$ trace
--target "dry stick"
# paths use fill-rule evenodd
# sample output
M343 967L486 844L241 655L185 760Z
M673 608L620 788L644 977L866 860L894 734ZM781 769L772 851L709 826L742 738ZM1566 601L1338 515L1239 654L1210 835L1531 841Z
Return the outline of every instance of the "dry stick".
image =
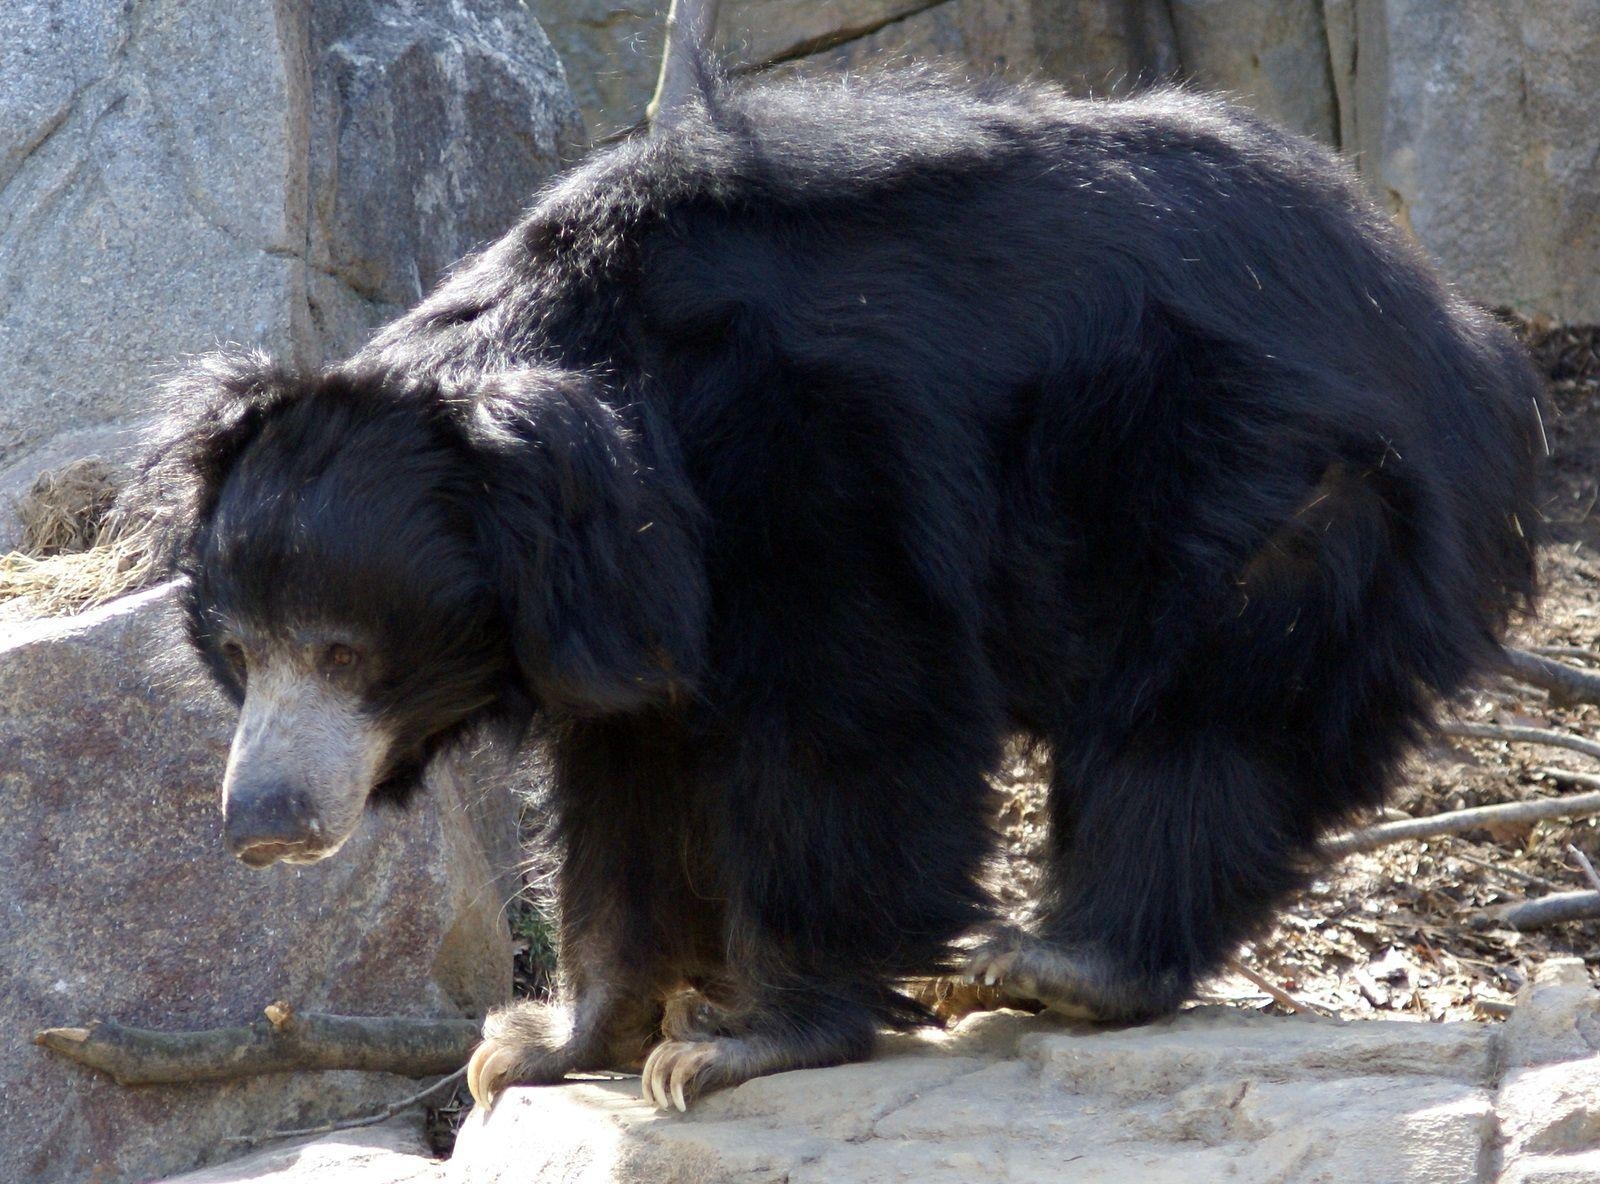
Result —
M1457 810L1434 815L1380 824L1342 835L1333 836L1323 843L1323 852L1333 857L1374 850L1394 842L1458 834L1483 827L1528 823L1563 817L1577 818L1600 814L1600 791L1549 799L1543 799Z
M1534 768L1533 772L1555 782L1580 786L1591 790L1600 790L1600 775L1555 767L1541 767Z
M1548 693L1552 704L1558 706L1570 706L1582 703L1600 704L1600 674L1581 669L1520 649L1503 647L1504 671L1518 680L1544 690Z
M683 110L691 96L702 93L710 85L706 73L710 68L720 0L671 0L666 22L666 36L656 90L647 107L646 118L651 127L663 127L671 124Z
M123 1085L169 1084L233 1079L268 1073L310 1069L351 1069L390 1073L418 1078L452 1072L466 1062L479 1039L479 1024L470 1020L338 1016L315 1013L296 1014L287 1004L275 1003L264 1010L264 1018L246 1027L170 1032L129 1027L113 1022L96 1022L86 1027L45 1029L33 1035L34 1043L105 1073Z
M1467 841L1458 836L1454 836L1457 840L1458 845L1448 853L1448 857L1464 862L1523 884L1538 887L1550 892L1563 891L1562 886L1544 877L1529 873L1470 854L1460 849Z
M1444 735L1537 744L1569 749L1600 760L1600 742L1554 730L1533 727L1478 724L1455 721L1448 721L1440 725L1440 730Z
M1299 1014L1317 1015L1321 1013L1316 1009L1298 1000L1281 988L1245 965L1237 958L1229 958L1226 963L1227 968L1240 975L1265 992L1281 1005Z
M1539 656L1551 658L1570 658L1591 661L1600 660L1600 651L1578 646L1544 645L1526 646L1526 652Z
M1568 844L1567 849L1578 862L1592 888L1600 892L1600 875L1586 855L1574 844Z
M358 1118L330 1122L306 1128L278 1130L258 1135L227 1137L223 1142L234 1145L253 1145L263 1142L325 1134L373 1125L393 1117L419 1103L444 1086L462 1079L466 1071L466 1065L416 1093L388 1105L375 1113Z
M1551 894L1537 899L1485 909L1473 919L1477 926L1502 925L1521 931L1541 928L1563 923L1600 917L1600 891L1583 890Z

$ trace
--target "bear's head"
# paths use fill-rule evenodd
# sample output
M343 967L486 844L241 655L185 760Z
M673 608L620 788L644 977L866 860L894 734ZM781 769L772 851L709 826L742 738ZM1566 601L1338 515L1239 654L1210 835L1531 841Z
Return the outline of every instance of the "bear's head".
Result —
M251 866L324 859L350 837L367 802L405 802L435 755L484 726L519 737L536 714L600 714L668 710L691 690L700 661L706 597L694 505L660 430L614 408L603 385L590 377L543 367L518 368L460 381L349 367L303 376L250 352L204 359L171 387L171 412L131 496L130 515L150 519L161 561L185 578L188 633L209 671L241 709L223 783L228 848Z

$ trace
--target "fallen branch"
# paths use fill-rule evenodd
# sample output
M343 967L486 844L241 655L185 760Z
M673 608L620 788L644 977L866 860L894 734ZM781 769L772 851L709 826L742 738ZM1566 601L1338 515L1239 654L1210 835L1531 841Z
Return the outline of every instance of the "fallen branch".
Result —
M1524 650L1508 647L1503 647L1504 671L1515 679L1547 691L1554 706L1571 706L1583 703L1600 704L1600 675Z
M1529 743L1569 749L1600 760L1600 742L1551 729L1517 726L1465 723L1458 721L1447 721L1440 726L1440 732L1450 736L1500 740L1511 742Z
M1555 767L1536 767L1533 772L1557 783L1581 786L1587 789L1600 790L1600 775Z
M315 1013L296 1014L286 1003L275 1003L264 1009L264 1018L246 1027L173 1032L128 1027L114 1022L95 1022L86 1027L52 1028L35 1033L33 1043L105 1073L124 1086L226 1080L292 1070L356 1069L420 1078L452 1072L464 1064L480 1037L480 1025L472 1020L340 1016Z
M1573 921L1600 918L1600 891L1581 890L1553 894L1532 900L1496 906L1483 910L1476 915L1473 922L1476 927L1503 926L1522 931L1543 928Z
M356 1118L329 1122L310 1127L278 1130L258 1135L227 1137L224 1142L233 1145L255 1145L263 1142L320 1135L375 1125L397 1115L418 1104L446 1085L459 1082L466 1074L466 1065L421 1090L386 1106L374 1113Z
M1458 834L1484 827L1524 824L1556 818L1578 818L1600 814L1600 791L1562 797L1463 809L1423 817L1384 823L1326 839L1321 848L1330 857L1340 857L1355 853L1372 851L1395 842Z

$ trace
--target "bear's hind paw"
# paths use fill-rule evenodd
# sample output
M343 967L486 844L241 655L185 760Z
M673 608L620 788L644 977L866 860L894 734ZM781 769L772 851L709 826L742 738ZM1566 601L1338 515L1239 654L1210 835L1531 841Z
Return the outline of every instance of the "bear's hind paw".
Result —
M1079 947L1055 945L1010 926L974 950L963 971L968 982L997 987L1012 997L1037 1001L1070 1018L1102 1022L1139 1018L1160 1010L1142 997L1143 992L1113 974L1106 959Z

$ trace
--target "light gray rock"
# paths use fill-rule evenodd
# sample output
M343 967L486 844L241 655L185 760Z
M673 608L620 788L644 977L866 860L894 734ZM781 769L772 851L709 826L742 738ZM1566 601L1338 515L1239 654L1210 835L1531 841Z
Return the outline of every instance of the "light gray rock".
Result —
M447 1178L447 1165L430 1156L416 1115L393 1119L378 1125L284 1143L222 1165L168 1178L161 1184L442 1184Z
M545 29L565 65L567 80L594 138L602 138L641 121L659 74L666 4L645 0L574 0L540 10ZM725 0L719 13L718 40L720 52L734 67L745 68L801 57L864 36L937 4L940 0Z
M1505 1144L1505 1170L1500 1184L1584 1184L1600 1179L1600 995L1581 961L1574 958L1548 962L1519 993L1514 1012L1503 1031L1505 1075L1496 1102Z
M1079 94L1121 94L1138 81L1174 76L1179 66L1171 21L1162 0L759 0L728 0L721 8L718 43L729 64L737 69L791 62L811 73L834 73L914 60L935 60L969 73L1054 78ZM664 5L632 0L577 0L541 10L541 18L567 69L567 78L596 139L639 122L658 76Z
M446 6L419 0L314 0L309 34L314 58L308 154L310 217L308 308L316 353L324 357L346 353L372 329L419 300L460 257L502 235L558 165L579 155L586 143L580 117L568 98L562 66L527 5L517 0L467 0Z
M1338 143L1338 116L1330 60L1330 38L1325 26L1322 0L1171 0L1172 21L1184 76L1199 88L1230 93L1281 125L1336 147Z
M1541 966L1538 973L1519 991L1513 1013L1504 1028L1505 1059L1510 1067L1523 1067L1584 1058L1600 1052L1600 994L1580 958L1555 958Z
M1118 1032L1093 1030L1050 1018L1001 1013L969 1017L952 1034L886 1038L880 1060L764 1078L704 1099L686 1116L659 1114L639 1102L635 1079L509 1091L488 1115L475 1111L461 1132L451 1171L458 1184L506 1184L519 1180L606 1182L691 1179L700 1184L785 1180L793 1184L967 1183L976 1177L1051 1184L1189 1184L1197 1180L1271 1180L1297 1184L1334 1180L1377 1180L1398 1184L1480 1181L1497 1135L1492 1093L1492 1031L1482 1026L1275 1019L1205 1007L1168 1022Z
M217 790L232 727L232 712L197 680L173 618L174 588L169 586L123 599L79 618L7 626L0 634L0 968L0 1025L12 1038L0 1043L0 1180L117 1184L192 1167L230 1153L221 1140L361 1113L418 1089L412 1080L353 1073L289 1074L219 1085L125 1088L25 1042L33 1030L106 1018L157 1028L205 1028L250 1022L271 1001L344 1014L477 1015L510 993L510 940L500 912L517 857L512 803L495 781L472 782L469 770L442 777L410 811L374 813L338 857L313 866L252 871L230 857L221 845Z
M125 419L146 405L150 385L184 356L228 341L256 344L309 365L356 348L372 326L409 302L460 254L507 228L543 180L582 145L582 129L552 50L521 0L246 0L221 5L149 0L134 4L15 0L0 9L0 468L57 433Z
M659 74L666 4L648 0L574 0L540 9L544 27L565 66L567 80L594 139L610 135L641 121ZM938 0L724 0L719 15L718 40L722 54L735 66L744 67L789 59L862 36L929 6Z
M1354 140L1346 139L1373 191L1441 264L1445 274L1473 299L1577 323L1600 321L1600 91L1600 0L1529 0L1515 4L1474 0L1444 6L1419 0L1360 0L1355 4L1356 54Z
M0 110L12 115L0 127L0 350L0 462L53 434L127 416L140 404L151 378L178 356L222 340L256 341L292 353L291 311L303 282L295 262L305 235L303 211L288 200L288 182L303 155L289 111L295 100L294 78L284 68L273 4L192 5L164 2L131 5L19 0L0 7Z

